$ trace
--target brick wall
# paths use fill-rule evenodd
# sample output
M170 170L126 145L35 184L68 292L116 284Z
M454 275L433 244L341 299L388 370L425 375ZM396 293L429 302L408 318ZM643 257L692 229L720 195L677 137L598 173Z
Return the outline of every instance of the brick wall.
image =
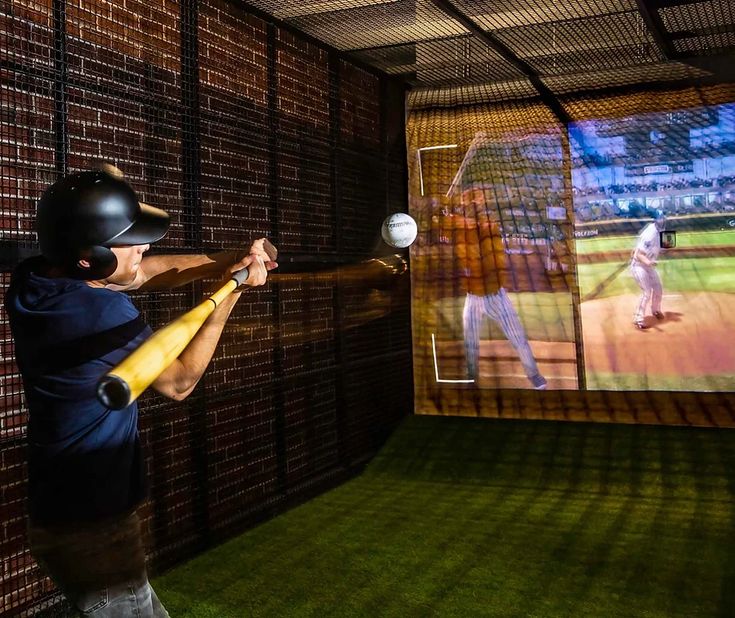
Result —
M53 85L51 78L53 59L50 0L48 3L0 3L0 54L3 61L2 78L0 82L0 166L2 201L0 208L0 233L15 249L33 241L33 219L36 201L45 185L54 178ZM35 599L42 599L54 594L52 584L40 577L36 566L28 552L25 537L25 492L26 468L24 439L27 410L22 395L21 379L14 361L14 350L5 312L0 315L2 366L0 378L0 445L0 553L2 560L0 579L3 612L16 613ZM9 272L2 272L1 281L3 293L9 281Z
M143 3L138 1L0 2L0 181L3 205L0 209L1 291L8 285L12 264L35 247L34 211L42 190L63 172L85 169L102 160L119 166L144 201L166 209L172 215L172 229L156 250L199 252L245 246L253 237L271 236L283 255L337 263L371 256L382 219L388 211L405 210L405 151L403 145L403 92L398 88L390 118L381 99L387 79L350 64L336 53L224 0ZM141 510L152 568L163 568L349 476L374 452L411 405L408 292L404 287L376 290L344 285L328 270L317 276L293 276L248 293L236 307L208 371L196 391L182 404L148 393L141 398L140 426L152 494ZM30 557L25 536L25 405L6 316L0 308L0 510L0 614L23 615L60 607L58 594ZM168 322L202 297L202 284L154 295L136 294L134 300L154 328Z

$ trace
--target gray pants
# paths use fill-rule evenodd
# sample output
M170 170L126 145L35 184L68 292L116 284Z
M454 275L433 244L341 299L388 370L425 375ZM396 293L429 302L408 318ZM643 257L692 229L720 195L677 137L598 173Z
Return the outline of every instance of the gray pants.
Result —
M642 265L636 261L632 263L630 268L631 273L641 290L641 295L634 316L634 322L643 321L646 311L646 307L650 302L652 314L661 312L661 305L663 293L662 283L658 273L655 267Z
M480 296L468 293L465 302L463 314L464 340L468 373L470 377L477 378L478 374L479 357L480 329L483 317L488 316L499 325L505 336L517 352L527 377L532 378L539 375L539 370L531 349L524 329L505 289L501 288L497 293Z
M72 525L38 526L30 525L29 536L32 554L80 615L98 618L169 618L168 614L148 582L139 519L136 511L101 521Z
M141 580L123 583L90 592L73 595L67 595L82 617L107 618L128 618L132 617L151 618L169 618L169 615L159 600L149 583L144 575Z

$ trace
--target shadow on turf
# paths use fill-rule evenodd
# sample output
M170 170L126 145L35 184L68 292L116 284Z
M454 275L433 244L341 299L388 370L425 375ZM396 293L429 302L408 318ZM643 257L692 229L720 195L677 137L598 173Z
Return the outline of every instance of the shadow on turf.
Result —
M308 615L331 616L518 616L663 617L731 616L735 596L735 432L719 429L430 417L408 418L362 476L211 551L153 582L165 604L182 616L297 616Z

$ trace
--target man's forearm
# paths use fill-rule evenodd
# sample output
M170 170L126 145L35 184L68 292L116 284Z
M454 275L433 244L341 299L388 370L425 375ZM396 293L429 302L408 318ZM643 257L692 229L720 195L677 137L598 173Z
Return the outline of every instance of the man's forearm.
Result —
M200 279L219 277L225 269L236 262L241 252L231 250L208 254L198 255L179 255L175 254L147 256L143 258L140 267L142 274L136 288L144 291L152 291L175 288Z
M199 330L176 360L166 369L159 376L152 384L153 388L162 394L177 400L182 400L192 391L203 374L211 359L229 315L242 293L242 287L222 298ZM275 261L266 263L260 255L252 253L231 264L227 270L231 272L248 267L249 275L246 286L259 286L265 284L269 267L276 267Z
M230 314L240 296L240 292L235 292L221 301L217 307L173 364L162 373L153 384L154 389L166 396L178 400L182 400L188 396L201 378L210 362Z

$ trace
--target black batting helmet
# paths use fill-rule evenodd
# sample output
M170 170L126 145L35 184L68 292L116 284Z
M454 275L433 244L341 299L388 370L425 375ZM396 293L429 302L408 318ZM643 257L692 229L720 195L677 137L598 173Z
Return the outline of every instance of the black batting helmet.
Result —
M166 234L169 226L169 216L165 211L140 203L134 191L128 183L103 171L87 171L69 175L56 182L45 191L38 205L36 227L42 255L53 264L63 267L69 275L88 280L105 278L113 273L117 266L117 259L109 247L147 244L158 240ZM91 264L91 269L80 268L78 263L83 258Z

